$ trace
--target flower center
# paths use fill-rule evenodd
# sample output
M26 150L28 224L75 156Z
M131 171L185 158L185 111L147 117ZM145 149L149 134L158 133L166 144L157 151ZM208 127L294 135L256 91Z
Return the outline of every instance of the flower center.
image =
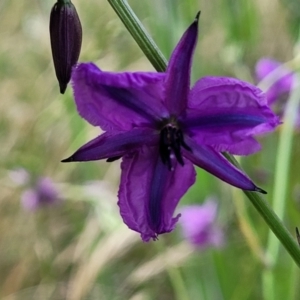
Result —
M159 149L161 158L163 163L168 166L169 170L172 170L172 154L174 154L178 162L182 165L184 165L184 163L181 152L181 146L190 151L191 151L190 147L184 142L184 139L182 131L176 124L171 124L169 123L162 128L160 134L160 140Z

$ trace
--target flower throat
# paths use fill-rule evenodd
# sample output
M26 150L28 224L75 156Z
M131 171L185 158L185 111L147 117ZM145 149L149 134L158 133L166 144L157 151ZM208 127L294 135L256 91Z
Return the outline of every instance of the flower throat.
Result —
M160 133L159 150L162 161L165 165L167 165L169 170L172 170L172 162L171 155L173 152L178 162L179 162L183 167L184 163L181 152L181 146L183 147L187 150L191 151L191 149L184 141L182 130L178 128L179 127L173 124L167 124L167 125L163 127Z

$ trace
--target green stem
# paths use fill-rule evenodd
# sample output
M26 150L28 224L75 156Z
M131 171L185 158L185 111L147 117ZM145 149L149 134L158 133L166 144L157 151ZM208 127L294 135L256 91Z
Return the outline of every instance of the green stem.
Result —
M123 23L154 67L158 71L162 72L166 70L166 60L137 17L131 9L126 0L108 0L108 1L120 18ZM299 246L295 241L293 237L285 227L267 202L263 199L261 195L257 193L248 191L244 191L245 194L266 222L273 232L281 242L299 267L300 267L300 250ZM226 154L227 159L240 169L240 166L232 155Z
M115 11L125 26L145 55L154 67L158 72L164 72L166 68L167 62L163 55L157 46L140 21L134 13L128 4L126 0L108 0L109 3Z
M281 242L285 248L289 253L299 267L300 267L300 249L294 238L286 228L278 217L272 209L268 202L264 199L263 199L261 195L255 192L243 191L247 197L251 202L263 218L275 235ZM240 168L239 164L233 156L229 154L224 154L229 161L237 167ZM267 260L267 264L270 265L271 261Z

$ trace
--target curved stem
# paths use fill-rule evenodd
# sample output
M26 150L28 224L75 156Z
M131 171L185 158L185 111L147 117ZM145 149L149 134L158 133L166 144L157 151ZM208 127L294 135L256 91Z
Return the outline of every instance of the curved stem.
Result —
M166 271L169 277L170 282L174 292L175 298L178 300L188 300L190 299L189 294L179 268L168 263L166 267ZM164 260L168 262L168 257L166 252L167 248L168 248L164 238L160 238L160 243L155 244L158 250L161 255L166 255Z
M109 3L115 11L125 26L145 55L154 67L158 72L164 72L167 64L167 61L157 46L140 21L134 13L128 4L126 0L108 0Z
M300 267L300 249L294 238L283 224L271 207L269 203L259 194L254 192L247 191L243 191L244 193L254 206L263 218L278 239L289 253L299 267ZM229 154L224 154L229 161L237 167L241 168L233 156ZM269 260L267 260L267 264L270 264L272 262Z

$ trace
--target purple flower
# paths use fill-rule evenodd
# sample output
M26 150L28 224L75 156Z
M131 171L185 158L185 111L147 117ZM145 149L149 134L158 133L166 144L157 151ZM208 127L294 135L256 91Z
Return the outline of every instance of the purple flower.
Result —
M283 114L285 109L287 99L291 91L294 78L293 72L279 62L275 60L268 58L261 58L256 65L255 71L258 82L266 78L264 77L270 76L270 81L274 81L273 82L266 92L267 101L269 105L273 105L275 110L281 118ZM299 107L298 116L296 122L296 126L300 128L300 109Z
M55 186L51 179L46 177L40 177L33 188L32 188L25 190L21 197L21 202L23 206L26 210L33 211L41 207L42 207L55 204L59 201L58 192L58 191Z
M198 16L186 31L173 52L166 73L141 72L129 73L114 73L101 71L93 63L81 64L73 70L72 79L76 104L79 114L93 125L101 127L105 133L86 144L62 162L98 160L105 159L110 162L122 157L120 186L118 203L123 220L131 229L140 233L143 240L156 239L158 234L172 231L180 215L173 217L174 211L180 199L195 181L194 164L232 185L247 190L263 192L242 172L229 163L219 151L227 151L237 154L248 154L259 150L259 145L252 135L273 130L279 123L278 119L269 108L261 91L252 85L232 78L212 77L205 77L197 81L190 91L190 72L193 52L196 45L198 32Z
M282 96L288 95L292 88L293 74L287 67L283 67L281 63L275 60L268 58L262 58L257 62L255 69L256 76L259 82L272 73L273 73L275 78L274 83L270 86L266 92L266 96L267 98L268 104L272 104ZM275 70L278 69L278 71Z
M216 224L217 210L217 203L215 199L211 198L201 205L195 205L183 207L181 210L182 214L180 221L184 237L193 245L199 248L205 248L209 246L219 247L223 245L224 241L224 237L222 229Z

